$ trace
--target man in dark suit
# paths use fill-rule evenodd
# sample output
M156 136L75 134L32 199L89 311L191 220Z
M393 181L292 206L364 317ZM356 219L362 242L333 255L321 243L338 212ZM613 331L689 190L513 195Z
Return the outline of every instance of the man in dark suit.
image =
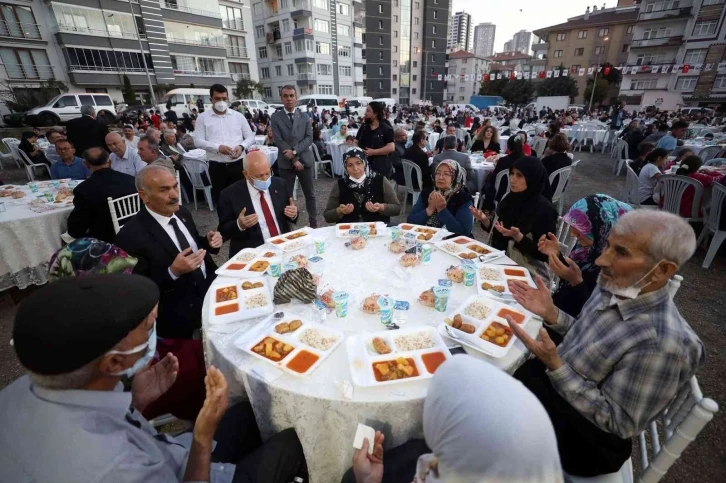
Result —
M263 244L267 239L290 231L290 224L297 220L298 212L287 185L282 179L272 176L269 162L265 154L260 151L251 151L243 162L245 179L237 182L222 191L218 205L219 223L219 231L225 239L231 239L229 258L244 248L254 248Z
M133 194L137 192L134 182L134 177L111 169L109 154L101 148L96 147L85 150L83 163L92 173L90 177L74 189L74 208L68 219L68 234L76 239L86 236L112 243L116 235L111 218L107 200L109 197L114 199Z
M87 149L91 147L101 147L108 151L109 150L105 142L105 137L109 132L107 125L96 118L95 108L93 106L85 105L81 107L81 117L73 119L67 122L67 137L74 145L78 153L82 153Z
M217 253L223 242L220 232L209 231L205 237L200 236L189 211L179 204L179 190L175 175L163 166L150 165L139 172L136 179L139 195L144 204L140 211L125 224L114 240L114 244L139 260L133 271L151 278L159 286L161 294L158 308L157 331L159 337L173 339L191 339L194 330L201 327L201 311L205 295L214 278L217 267L211 257L210 253Z
M433 186L430 167L428 160L429 156L424 150L426 143L426 136L425 131L415 131L412 138L412 145L404 152L403 159L412 162L420 167L422 176L422 187L418 187L418 180L415 172L412 172L413 189L418 190Z
M285 108L275 112L271 118L274 142L278 150L277 166L281 177L286 181L289 193L293 191L295 178L299 179L306 201L306 207L309 217L309 225L317 229L317 212L313 180L314 159L310 147L313 141L312 134L312 125L308 117L295 108L297 100L295 87L290 84L281 88L281 97Z

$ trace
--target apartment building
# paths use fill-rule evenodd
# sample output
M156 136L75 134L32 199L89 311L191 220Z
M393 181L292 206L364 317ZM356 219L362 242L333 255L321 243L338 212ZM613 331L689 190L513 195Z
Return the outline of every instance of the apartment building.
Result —
M474 29L474 33L473 52L476 56L484 58L493 55L494 51L494 45L496 29L496 25L489 23L479 23Z
M448 50L462 50L470 52L473 50L474 35L474 31L471 20L471 15L463 11L461 12L456 12L452 18L451 16L451 24L449 28L449 36L447 46Z
M726 28L724 22L726 8L723 0L645 0L639 4L637 21L633 29L633 37L627 62L624 66L621 94L626 100L627 105L634 107L654 106L669 110L685 105L711 106L726 106Z
M562 66L569 69L571 77L577 81L579 92L575 102L585 103L584 94L587 80L594 77L595 68L607 62L615 66L624 65L627 61L633 38L633 31L638 15L638 6L629 0L619 0L616 7L597 9L596 5L591 11L589 7L583 15L570 18L564 23L535 30L536 39L532 46L535 57L535 63L542 63L547 71ZM580 68L585 68L588 75L579 76Z
M530 46L532 39L532 33L525 30L520 30L519 32L515 33L512 39L512 51L520 52L522 53L529 54Z
M460 104L469 102L472 95L478 94L483 78L483 74L489 72L489 61L482 57L470 52L460 50L449 54L446 96L446 102Z
M247 34L243 17L245 9L243 2L224 0L222 6L215 0L67 0L33 1L3 0L0 4L4 29L0 33L0 54L4 67L4 80L25 84L29 81L53 78L66 82L72 92L108 92L114 100L120 102L123 98L121 91L126 75L139 96L149 93L149 85L167 87L206 87L217 82L231 87L233 81L229 71L250 73L256 59L249 56L245 47ZM228 63L227 52L233 53L235 61Z

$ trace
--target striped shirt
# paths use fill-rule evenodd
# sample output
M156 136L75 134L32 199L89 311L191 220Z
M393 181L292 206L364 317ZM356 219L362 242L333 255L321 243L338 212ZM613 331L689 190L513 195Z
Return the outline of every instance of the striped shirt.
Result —
M576 320L562 310L553 329L566 335L558 348L558 353L564 364L548 374L555 390L586 418L603 430L625 438L633 437L646 428L648 423L660 414L675 396L677 392L696 372L704 357L703 344L688 323L682 318L669 295L667 286L656 291L643 294L632 300L621 300L597 286Z

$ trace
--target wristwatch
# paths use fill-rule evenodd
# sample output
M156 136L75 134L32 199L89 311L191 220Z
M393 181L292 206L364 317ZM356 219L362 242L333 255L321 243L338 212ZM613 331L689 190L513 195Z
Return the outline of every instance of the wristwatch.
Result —
M296 150L292 149L294 150L292 150L294 156L295 155L296 157L297 153Z

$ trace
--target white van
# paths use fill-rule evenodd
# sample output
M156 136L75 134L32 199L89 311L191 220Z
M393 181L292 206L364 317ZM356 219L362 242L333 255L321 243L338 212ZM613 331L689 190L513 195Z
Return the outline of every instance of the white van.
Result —
M710 108L702 107L682 107L680 110L682 114L689 116L697 114L701 114L705 116L713 116L714 110Z
M456 109L459 111L464 111L468 110L474 112L478 112L480 109L475 106L471 104L460 104L450 103L446 106L452 109Z
M259 109L271 116L277 109L269 105L263 101L254 99L239 99L238 101L244 104L246 108L250 110L252 114L256 114Z
M380 98L376 99L373 99L372 101L384 103L388 109L392 112L393 108L396 103L395 99L391 98Z
M59 124L81 116L81 106L88 105L94 106L97 118L103 121L107 124L111 124L115 123L116 111L112 98L107 94L87 93L65 93L57 96L50 100L46 105L33 108L27 111L23 117L23 123L34 127L59 125Z
M197 108L197 99L201 97L204 104L204 109L211 109L212 105L211 99L209 93L209 89L195 88L177 88L169 91L161 100L157 108L162 114L167 111L166 104L171 100L171 109L177 113L180 119L184 113L191 114L193 108Z
M296 106L303 112L307 112L312 109L313 106L317 107L319 114L324 109L331 110L335 108L337 112L341 110L339 103L338 97L334 95L315 94L313 95L306 95L299 97Z
M354 97L346 98L343 100L349 104L350 111L352 115L359 116L363 116L367 108L368 103L374 99L371 97L363 97Z
M506 107L502 106L494 105L493 106L489 106L485 109L489 109L492 112L496 114L508 114L510 113L510 109Z

